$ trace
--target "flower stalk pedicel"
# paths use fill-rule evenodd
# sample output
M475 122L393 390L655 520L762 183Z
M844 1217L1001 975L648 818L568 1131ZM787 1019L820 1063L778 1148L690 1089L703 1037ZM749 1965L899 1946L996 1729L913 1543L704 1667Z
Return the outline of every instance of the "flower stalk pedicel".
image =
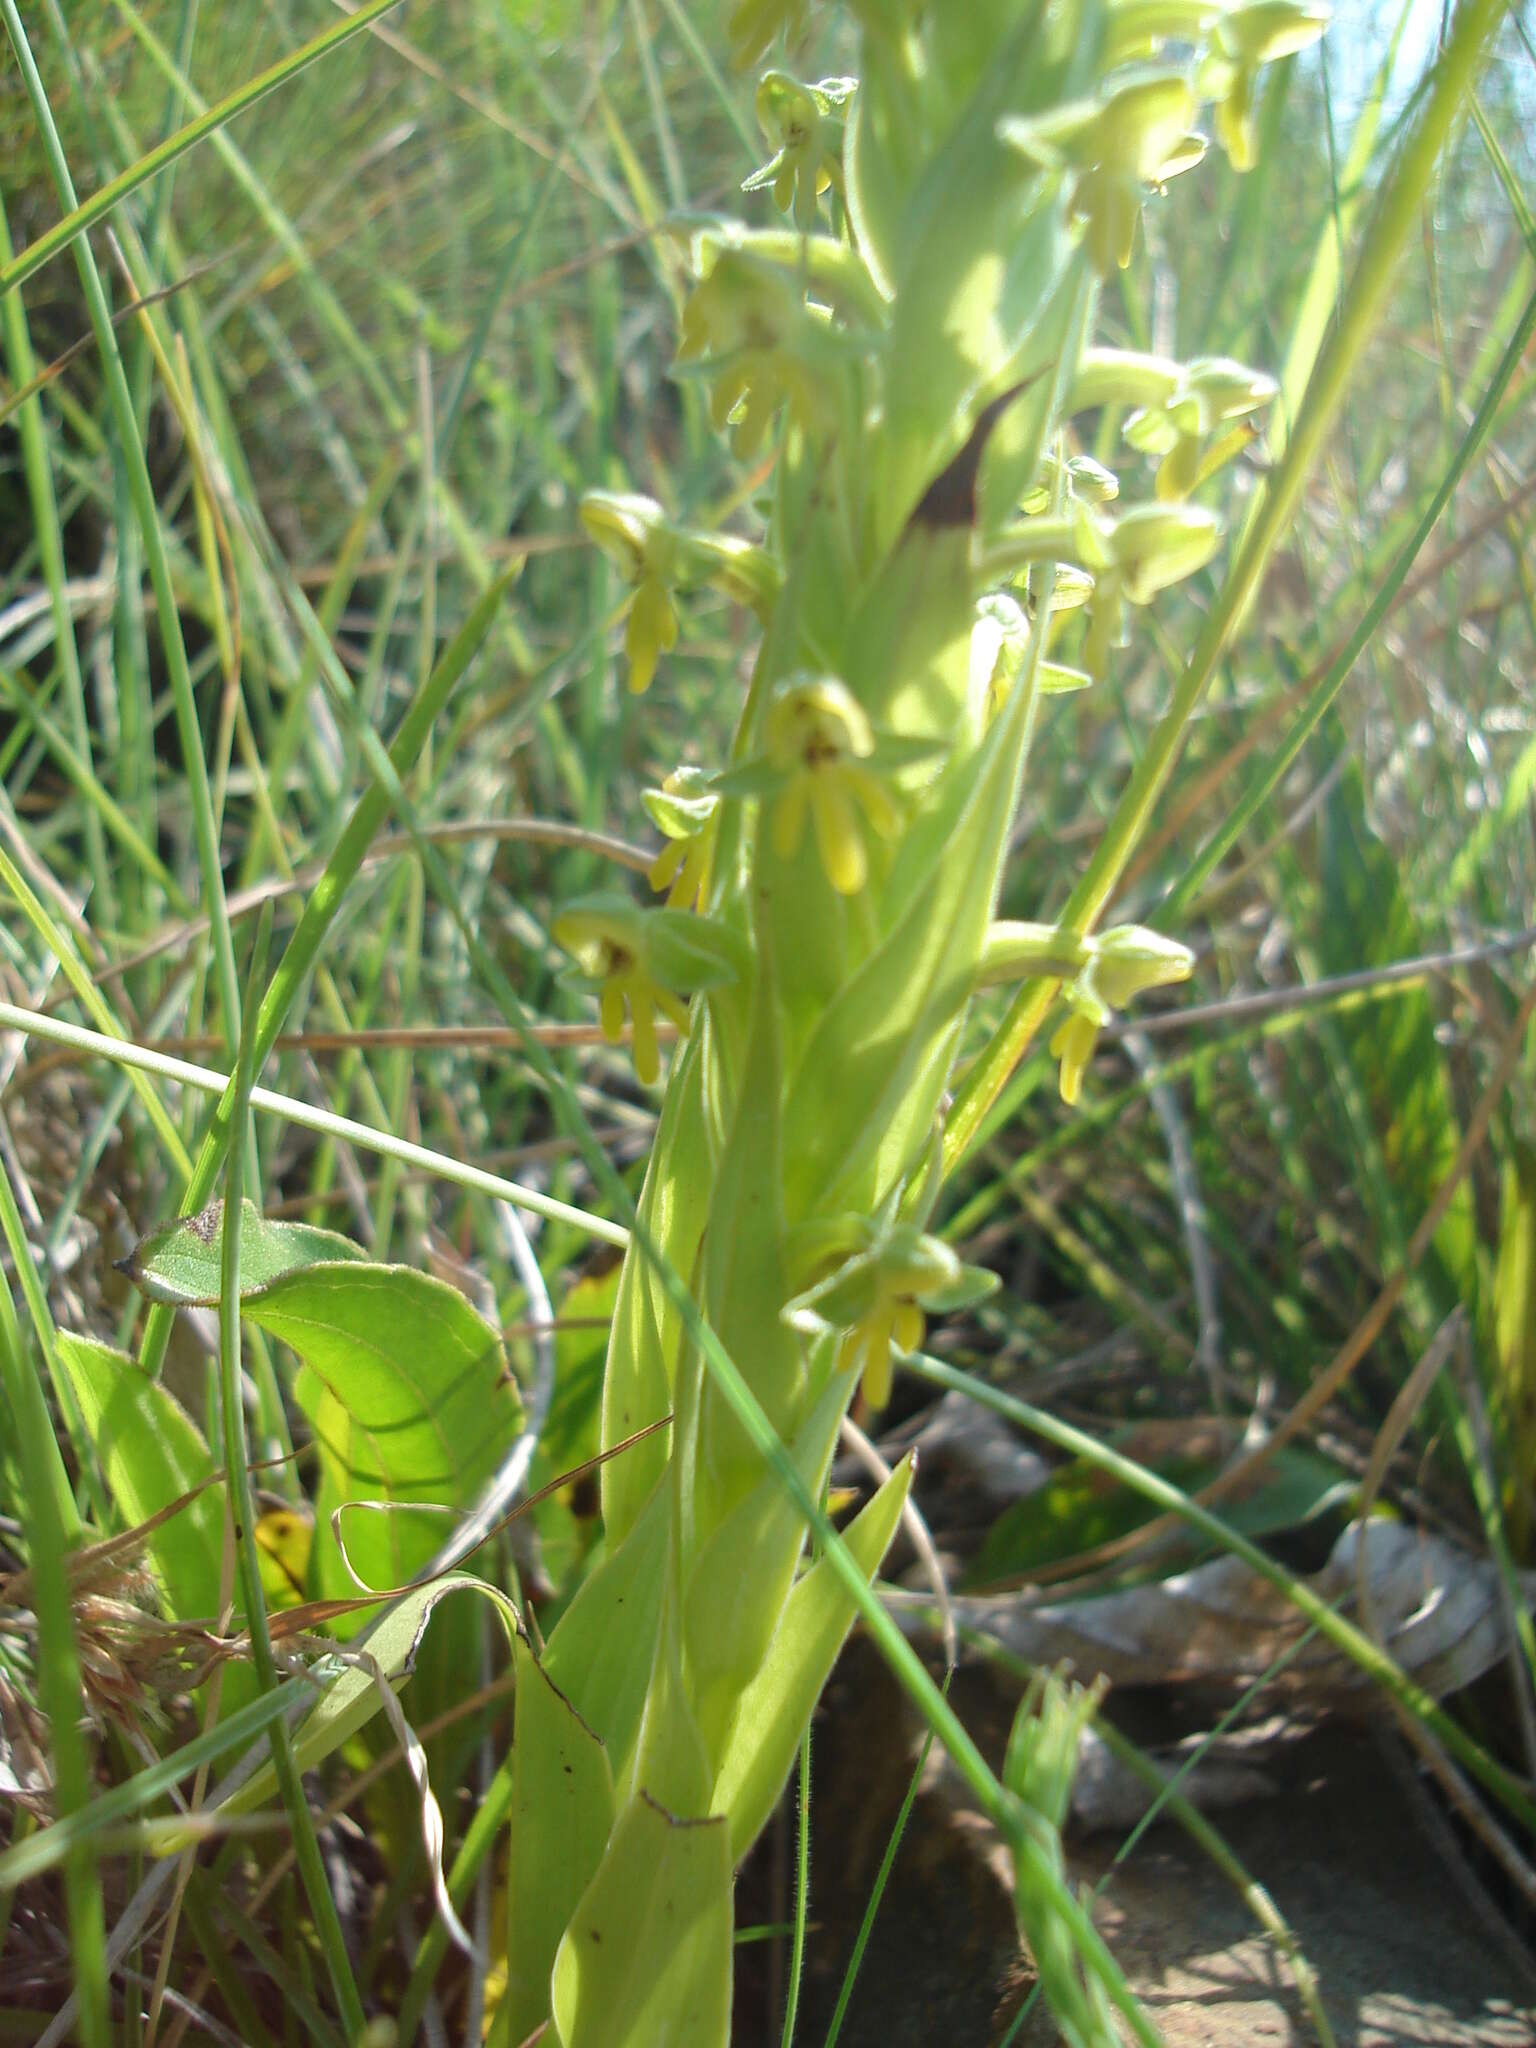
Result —
M752 180L766 220L698 224L677 367L707 384L711 417L741 453L774 452L757 540L691 531L640 496L594 495L583 517L636 590L626 638L632 687L649 685L685 624L674 597L709 584L751 607L763 629L728 759L673 776L646 801L668 844L650 876L666 907L604 897L569 909L556 924L614 1035L628 1007L640 1079L656 1078L655 1010L685 1027L668 1075L636 1232L620 1282L602 1397L605 1449L668 1414L672 1425L602 1469L606 1555L519 1681L539 1688L515 1739L519 1811L509 1876L509 1978L497 2038L515 2044L547 2020L562 2048L723 2047L729 2029L731 1870L769 1813L853 1612L843 1583L805 1559L805 1526L692 1344L656 1263L679 1275L814 1493L824 1485L843 1416L858 1390L877 1408L929 1318L975 1302L993 1285L929 1232L944 1103L977 987L1047 972L1065 987L1061 1089L1070 1101L1109 1011L1190 972L1187 949L1135 926L1093 933L992 920L1040 701L1104 671L1135 607L1210 561L1221 532L1214 512L1189 502L1274 387L1233 363L1189 365L1090 346L1101 278L1130 260L1147 196L1201 157L1200 106L1219 96L1223 143L1242 157L1255 65L1317 32L1317 16L1290 0L1236 8L1209 0L967 0L966 6L856 0L858 77L803 85L781 67L767 74L757 105L775 154ZM1021 1901L1053 2006L1077 2039L1107 2043L1125 1985L1054 1878L1049 1895ZM801 0L739 0L728 23L741 62L832 10ZM1075 445L1074 417L1106 402L1129 407L1130 473L1118 478ZM877 1570L912 1474L904 1463L845 1533L861 1571ZM1051 1839L1064 1800L1043 1797L1038 1736L1010 1782L1032 1831ZM1041 1727L1075 1728L1077 1713L1048 1690ZM1071 1768L1064 1737L1052 1747L1051 1784ZM526 1845L567 1843L553 1872Z

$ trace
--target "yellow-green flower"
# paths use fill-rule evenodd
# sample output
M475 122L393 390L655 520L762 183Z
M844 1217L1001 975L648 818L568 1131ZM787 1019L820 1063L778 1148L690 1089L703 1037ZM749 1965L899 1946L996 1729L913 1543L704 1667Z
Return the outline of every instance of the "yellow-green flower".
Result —
M641 494L591 491L582 498L579 515L591 538L636 587L629 611L625 636L629 690L641 695L653 680L661 655L675 646L680 626L669 588L677 574L678 537L657 501Z
M1198 505L1170 503L1132 507L1111 524L1102 522L1096 532L1101 551L1090 565L1095 581L1089 629L1083 648L1083 666L1095 677L1103 674L1111 647L1124 643L1124 604L1146 605L1162 590L1200 569L1216 551L1222 528L1215 514Z
M1063 990L1069 1012L1050 1040L1049 1053L1060 1061L1059 1089L1064 1102L1071 1106L1078 1102L1082 1076L1101 1030L1113 1014L1147 990L1187 980L1193 969L1194 956L1188 947L1148 928L1123 924L1098 935L1063 935L1087 955L1074 979Z
M781 780L769 813L772 842L780 859L792 858L802 841L807 814L812 821L821 865L834 889L850 897L862 890L869 872L864 827L888 839L899 829L900 811L890 791L868 764L876 742L868 717L844 684L832 677L792 679L776 691L765 720L764 753Z
M1253 103L1258 71L1263 65L1305 49L1322 34L1329 18L1327 9L1304 0L1252 0L1252 4L1236 6L1218 15L1211 34L1211 53L1201 70L1200 89L1215 100L1215 128L1234 170L1247 171L1255 162L1256 142Z
M653 889L666 892L668 908L680 909L701 908L708 892L717 837L720 800L704 770L685 766L668 775L661 789L649 789L641 793L646 809L668 842L649 869L648 878Z
M763 550L745 539L676 526L655 500L641 494L592 490L582 498L579 515L590 536L635 587L625 632L629 690L640 695L651 685L661 656L675 648L679 634L679 617L673 593L711 585L763 615L778 587L777 573Z
M807 299L795 271L741 246L717 247L701 238L697 255L709 264L684 306L676 357L680 372L691 368L711 381L710 412L717 429L731 428L735 450L746 460L758 453L781 406L804 428L827 422L833 415L846 368L853 351L849 336L831 323L825 308Z
M1085 222L1087 243L1096 266L1104 276L1129 265L1144 194L1201 161L1205 139L1191 132L1196 100L1184 71L1165 67L1147 67L1129 73L1101 99L1079 101L1035 117L1004 119L999 131L1003 139L1045 168L1074 172L1073 212Z
M776 149L771 159L743 183L742 191L757 191L771 186L776 204L807 232L815 220L819 195L834 186L841 188L843 131L841 112L856 90L856 79L837 77L806 84L781 71L771 70L763 75L756 93L756 112L760 127Z
M1251 416L1274 400L1278 387L1273 379L1227 358L1200 358L1184 366L1174 389L1155 403L1142 406L1125 421L1125 438L1134 448L1163 456L1156 478L1157 496L1164 501L1186 497L1252 440ZM1210 440L1220 426L1228 429Z
M909 1353L920 1348L926 1334L926 1312L949 1313L984 1300L998 1285L995 1274L964 1264L950 1246L911 1223L895 1222L885 1213L878 1218L846 1217L823 1234L841 1256L831 1271L786 1304L784 1319L806 1334L837 1333L839 1367L859 1369L865 1398L870 1408L883 1409L889 1398L893 1374L893 1351Z
M580 900L554 918L551 934L576 962L576 979L597 990L602 1034L612 1044L622 1040L626 1009L631 1021L636 1075L647 1086L660 1074L656 1012L668 1019L686 1036L690 1023L685 998L734 978L739 965L732 936L712 920L672 910L642 911L624 897L604 893Z

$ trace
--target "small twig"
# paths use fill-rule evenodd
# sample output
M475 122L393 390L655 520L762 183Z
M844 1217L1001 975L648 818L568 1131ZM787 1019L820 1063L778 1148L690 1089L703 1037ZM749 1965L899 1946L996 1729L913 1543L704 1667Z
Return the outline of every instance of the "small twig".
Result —
M515 1052L530 1036L546 1047L565 1049L630 1042L632 1032L627 1024L619 1041L608 1040L599 1024L574 1022L533 1024L516 1030L500 1025L370 1027L347 1031L308 1031L280 1034L273 1042L273 1050L311 1053L390 1050ZM218 1050L224 1042L217 1034L175 1035L141 1041L153 1051L175 1055L204 1054ZM677 1027L664 1017L654 1023L658 1042L674 1042L678 1035Z

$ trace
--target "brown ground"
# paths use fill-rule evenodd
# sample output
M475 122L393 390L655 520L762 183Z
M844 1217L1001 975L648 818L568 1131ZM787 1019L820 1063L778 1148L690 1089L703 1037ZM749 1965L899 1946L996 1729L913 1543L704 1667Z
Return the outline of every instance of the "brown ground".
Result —
M1425 1804L1369 1734L1331 1729L1301 1742L1270 1769L1279 1795L1215 1817L1247 1871L1269 1890L1317 1974L1340 2047L1536 2048L1536 1967L1489 1904L1464 1885ZM920 1796L877 1921L838 2048L996 2048L1030 1984L1014 1932L1006 1874L987 1829L964 1809L947 1778ZM1305 2048L1315 2039L1284 1964L1230 1884L1175 1826L1153 1828L1110 1879L1095 1916L1169 2048ZM904 1711L876 1659L854 1645L818 1717L813 1800L812 1936L796 2041L819 2047L911 1760L900 1736ZM1072 1876L1093 1886L1110 1867L1123 1834L1071 1843ZM1016 2038L1020 2048L1052 2048L1058 2033L1038 2006ZM994 1747L996 1722L979 1691L968 1700L980 1740ZM773 1903L772 1842L757 1876L765 1918L784 1915ZM756 2048L757 2030L739 2022L735 2039ZM781 1885L793 1827L786 1827L777 1876ZM761 1981L752 2002L761 2012L772 1996ZM768 1967L762 1950L743 1987ZM761 2037L778 2042L777 2021Z

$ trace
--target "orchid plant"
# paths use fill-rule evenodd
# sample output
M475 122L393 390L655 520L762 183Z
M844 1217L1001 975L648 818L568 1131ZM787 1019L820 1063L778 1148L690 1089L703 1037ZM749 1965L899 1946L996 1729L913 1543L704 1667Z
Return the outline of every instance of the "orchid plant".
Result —
M505 1990L496 2038L517 2044L545 2025L564 2048L724 2043L730 2024L732 1871L771 1812L855 1606L843 1580L807 1555L807 1522L727 1397L702 1330L727 1354L812 1495L820 1493L850 1404L880 1408L929 1319L972 1304L994 1285L928 1229L944 1168L943 1123L977 989L1045 975L1064 992L1054 1050L1070 1103L1110 1012L1191 971L1187 948L1153 931L994 920L1009 840L1043 697L1090 684L1113 663L1137 609L1212 559L1222 526L1193 496L1242 448L1274 385L1225 359L1183 364L1094 342L1100 287L1132 258L1147 200L1206 155L1202 108L1235 167L1251 160L1254 74L1321 31L1308 0L856 0L858 75L805 81L772 68L756 99L771 154L745 185L752 215L687 222L695 284L682 315L677 371L705 386L711 417L741 457L773 456L751 535L700 533L639 494L593 494L582 516L634 590L625 639L632 689L660 686L692 592L709 586L748 608L762 630L727 759L682 767L646 800L668 843L650 876L665 905L607 896L570 905L554 924L616 1040L628 1009L639 1079L658 1077L657 1012L679 1032L614 1320L603 1394L604 1448L672 1420L602 1469L606 1554L539 1651L521 1644ZM1021 1869L1020 1910L1052 2006L1071 2039L1111 2042L1119 1975L1035 1864ZM1054 1842L1082 1708L1057 1686L1028 1704L1007 1775L1039 1845ZM750 65L835 11L804 0L739 0L729 19L736 60ZM912 1477L903 1463L843 1537L867 1578L879 1568ZM1141 501L1079 443L1105 408L1118 419Z

